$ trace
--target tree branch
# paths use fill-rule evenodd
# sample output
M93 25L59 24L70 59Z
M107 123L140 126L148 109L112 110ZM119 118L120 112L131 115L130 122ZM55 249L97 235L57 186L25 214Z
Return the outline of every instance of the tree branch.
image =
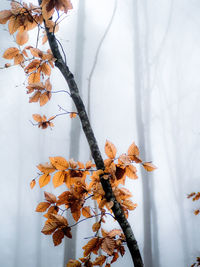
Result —
M45 28L51 50L55 59L55 66L59 69L67 83L73 100L78 112L81 121L82 127L90 147L91 153L97 168L98 169L105 170L104 162L102 157L95 137L92 129L82 100L79 94L79 91L73 75L70 71L67 65L63 59L59 50L58 43L53 33L49 32L49 31L45 24ZM112 190L109 179L105 180L102 175L101 179L101 183L104 190L106 199L108 202L112 201L113 205L112 210L116 219L120 225L126 238L127 244L132 257L133 262L135 267L142 267L143 265L142 259L140 253L136 240L130 225L126 218L122 209L120 205L117 201ZM41 4L42 0L38 0L39 4Z

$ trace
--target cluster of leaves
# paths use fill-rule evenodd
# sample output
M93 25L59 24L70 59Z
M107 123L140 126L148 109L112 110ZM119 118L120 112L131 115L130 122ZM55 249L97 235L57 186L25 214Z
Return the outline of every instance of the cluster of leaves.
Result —
M200 192L195 193L195 192L191 193L186 197L188 198L192 198L193 201L196 201L200 199ZM200 213L200 208L195 210L194 209L194 214L197 215Z
M40 172L37 177L31 181L30 185L32 189L36 184L37 179L41 188L47 185L51 180L55 188L65 184L66 190L58 196L48 192L44 192L45 201L39 203L36 208L36 212L44 212L45 221L42 233L46 235L52 235L54 245L56 246L62 243L63 237L72 238L71 228L84 220L95 217L99 219L93 224L92 229L93 235L84 247L83 257L78 260L70 260L67 265L69 267L82 266L101 266L104 264L108 267L118 259L119 255L123 256L125 252L124 244L126 243L125 237L121 230L115 229L108 232L101 226L105 221L107 215L112 216L114 220L115 218L112 212L113 202L107 202L104 191L101 184L100 179L109 179L116 199L120 204L127 219L130 210L134 210L138 204L131 202L132 193L124 187L126 178L137 179L137 168L132 164L140 164L148 171L153 171L156 167L150 162L144 162L140 159L138 147L133 143L128 149L127 153L116 157L117 149L111 142L107 141L105 145L105 152L108 158L104 160L105 170L97 170L96 166L89 160L85 165L81 162L75 162L72 158L68 161L62 157L50 157L50 162L36 166ZM0 11L0 24L6 24L8 21L8 30L11 35L16 35L16 42L19 47L10 47L4 52L3 57L8 60L13 60L13 65L18 65L22 67L27 78L27 94L32 95L28 98L30 103L37 102L42 106L49 102L52 96L52 86L50 80L51 73L54 66L55 59L50 49L44 51L38 48L40 34L40 30L47 28L49 32L54 33L58 31L58 25L60 17L59 12L66 13L72 8L70 0L42 0L40 6L13 1L11 1L11 9ZM52 122L56 117L63 114L52 116L48 119L46 115L33 114L33 118L41 129L54 126ZM27 45L29 38L28 32L36 27L38 27L38 33L35 47ZM70 211L76 223L70 226L64 215L66 211ZM89 198L97 202L99 213L88 205ZM47 41L46 31L43 31L42 45ZM69 112L62 109L73 118L76 116L77 112ZM100 249L104 253L100 256L93 258L93 254L98 255ZM11 63L6 63L5 68L11 67ZM57 16L57 20L53 20L55 12ZM81 216L86 217L81 220Z
M105 261L107 267L117 260L119 252L122 257L125 251L124 246L125 238L121 231L115 229L107 233L100 225L105 222L105 216L109 214L112 216L112 209L113 203L106 201L105 194L100 181L100 177L110 180L112 188L117 200L120 204L127 218L130 210L134 210L138 204L131 202L132 193L126 188L121 186L125 184L127 177L131 179L137 179L137 170L133 163L140 163L148 171L152 171L156 168L151 162L142 162L139 156L139 149L133 142L128 149L127 154L123 154L116 158L117 148L110 142L106 140L105 148L105 152L108 158L104 160L105 170L96 170L96 166L89 160L85 165L81 162L75 162L72 158L68 161L62 157L50 157L50 162L44 163L37 166L41 173L38 178L39 186L43 187L49 183L52 175L52 182L55 188L64 184L68 189L57 197L50 193L45 192L45 202L40 202L35 210L38 212L46 212L43 216L47 219L41 232L46 235L52 235L53 241L55 246L59 245L64 237L72 238L71 227L66 219L62 214L69 209L76 223L81 222L81 214L87 218L92 218L98 215L86 202L90 197L97 202L100 213L100 217L99 221L93 224L92 229L95 233L93 238L83 247L84 251L84 257L79 260L71 260L67 266L81 266L81 262L86 266L91 266L102 265ZM99 249L103 250L106 255L102 255L98 257L93 261L91 259L91 253L98 254ZM36 179L33 179L30 185L32 189L36 183ZM102 237L100 236L100 228Z
M13 35L17 32L16 37L16 43L20 46L16 47L10 47L3 53L3 58L10 60L13 60L13 65L18 65L22 67L27 78L27 94L32 94L29 98L29 103L38 102L42 107L52 98L52 86L50 80L51 71L54 66L54 62L55 60L50 49L43 51L37 48L40 29L44 29L43 25L43 21L45 21L45 25L49 28L49 31L56 31L58 28L55 22L51 18L55 10L62 10L66 13L72 6L69 0L65 0L55 1L47 0L42 2L42 6L36 6L32 4L20 3L16 1L11 1L11 9L0 11L0 24L6 24L8 21L8 29L10 34ZM30 45L23 47L28 42L29 38L28 32L38 26L38 35L36 44L36 48ZM57 116L53 116L47 121L45 115L40 119L36 118L37 125L43 129L47 128L48 126L52 127L53 123L49 121ZM44 32L42 43L43 45L47 40L46 33ZM69 113L71 118L74 117L75 112L66 112ZM10 62L5 64L6 69L11 66Z

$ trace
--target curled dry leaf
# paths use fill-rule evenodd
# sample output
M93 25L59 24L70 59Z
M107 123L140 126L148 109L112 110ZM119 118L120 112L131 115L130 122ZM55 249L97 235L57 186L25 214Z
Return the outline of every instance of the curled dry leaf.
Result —
M82 266L81 263L77 260L70 259L68 262L66 267L81 267Z
M106 260L107 257L104 255L100 255L102 256L99 256L92 262L93 266L102 266Z
M46 235L49 235L53 233L58 227L57 223L50 221L49 222L45 224L41 232Z
M84 251L84 257L88 256L95 248L97 244L99 239L98 237L95 237L89 241L86 245L82 247Z

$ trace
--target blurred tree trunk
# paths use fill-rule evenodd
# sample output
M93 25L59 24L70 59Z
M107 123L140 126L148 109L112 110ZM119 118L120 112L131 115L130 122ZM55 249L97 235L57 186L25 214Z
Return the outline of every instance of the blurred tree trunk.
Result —
M150 151L151 139L148 125L150 120L151 108L151 100L150 73L148 61L149 57L149 49L148 44L149 40L148 35L148 17L147 4L145 1L140 11L139 5L137 0L135 0L133 4L133 9L134 43L133 41L134 49L134 67L135 77L134 75L135 83L135 98L136 120L138 135L138 142L141 153L141 158L147 160L151 160L152 156ZM157 225L157 214L153 196L154 190L154 186L152 180L153 176L149 177L148 173L142 169L141 173L142 175L143 206L144 230L144 265L150 267L159 267L159 252L158 248ZM140 24L143 16L143 29Z
M83 64L84 42L84 31L85 9L85 2L80 0L78 4L77 28L76 33L76 39L75 62L75 69L74 74L78 87L80 91L80 96L82 93L82 74ZM73 158L78 161L79 153L79 144L81 129L80 121L78 120L72 120L71 125L70 141L69 158ZM76 257L76 228L72 228L72 234L73 238L71 239L65 239L64 248L64 267L65 267L67 262L71 259L75 259ZM71 214L67 214L68 218L69 224L73 224L74 222L72 217Z

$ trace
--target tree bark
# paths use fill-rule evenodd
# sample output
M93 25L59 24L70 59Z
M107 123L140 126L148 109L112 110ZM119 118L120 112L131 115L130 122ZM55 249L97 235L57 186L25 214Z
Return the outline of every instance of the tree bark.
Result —
M48 28L45 27L48 39L49 44L52 52L55 59L55 66L59 69L67 83L73 100L78 112L82 127L88 142L91 152L93 158L97 168L97 169L105 170L104 162L102 157L95 137L92 129L82 100L79 94L79 91L73 75L70 71L66 63L63 59L59 50L58 44L54 34L49 32ZM112 190L109 179L105 180L102 175L101 179L101 183L104 190L106 199L109 203L111 201L114 203L112 209L113 212L116 219L120 225L126 238L127 245L131 254L133 262L135 267L143 267L143 262L140 253L138 245L130 225L126 218L122 209L120 205L117 201ZM39 4L41 4L42 0L38 0Z

